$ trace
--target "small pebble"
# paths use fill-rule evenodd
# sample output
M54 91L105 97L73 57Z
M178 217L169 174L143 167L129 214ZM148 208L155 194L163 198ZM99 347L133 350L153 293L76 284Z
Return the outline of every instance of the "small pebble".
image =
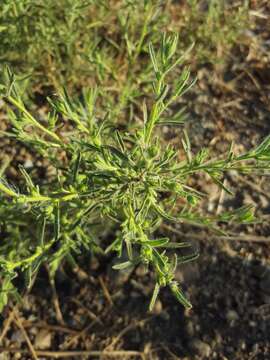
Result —
M206 343L198 339L195 339L191 341L190 344L191 349L197 353L197 354L202 356L205 357L209 357L211 353L211 347Z
M46 349L50 348L51 344L51 333L44 329L42 329L37 335L35 339L35 340L34 344L35 348L40 349Z
M24 165L25 169L28 169L33 167L33 163L32 160L28 159L24 162Z
M159 315L162 311L163 309L162 302L159 300L157 300L154 307L153 312L154 313Z
M192 337L192 335L193 337L195 333L194 329L194 325L192 321L188 321L186 325L186 331L188 335Z
M226 317L226 318L229 322L236 321L239 319L239 316L237 312L233 310L229 310L228 312L227 310Z

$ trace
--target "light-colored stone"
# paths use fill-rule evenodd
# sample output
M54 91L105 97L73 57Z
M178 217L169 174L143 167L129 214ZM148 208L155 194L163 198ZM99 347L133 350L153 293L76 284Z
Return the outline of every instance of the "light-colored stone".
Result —
M228 312L227 310L226 317L226 318L229 322L236 321L239 319L239 316L237 312L233 310L229 310Z
M199 355L203 356L204 357L209 357L211 354L211 347L207 343L202 341L198 339L195 339L191 341L190 345L191 349Z
M36 349L49 349L51 345L51 333L44 329L42 329L37 335L35 339L34 345Z

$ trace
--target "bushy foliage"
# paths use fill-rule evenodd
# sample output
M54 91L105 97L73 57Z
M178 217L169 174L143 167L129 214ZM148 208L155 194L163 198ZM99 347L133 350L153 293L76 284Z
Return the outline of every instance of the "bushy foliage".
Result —
M177 149L161 140L163 126L180 126L185 118L183 109L175 113L170 107L193 85L188 68L182 66L185 58L192 51L192 47L181 57L176 56L178 39L177 35L164 35L159 51L150 43L148 50L153 70L153 98L151 103L141 102L140 122L133 119L133 129L129 131L120 131L112 120L111 111L102 109L99 100L105 90L94 87L84 92L83 100L72 99L65 91L56 98L49 100L52 110L44 121L39 121L26 109L14 75L7 69L5 82L1 88L3 98L8 108L12 129L7 135L29 145L49 161L55 170L53 178L40 186L34 183L30 174L22 166L20 170L25 182L25 188L15 188L2 177L0 184L0 219L2 236L0 251L0 260L2 284L1 301L2 307L7 301L7 293L17 293L13 284L17 274L24 274L28 286L41 264L47 263L53 276L63 258L76 261L76 254L82 251L106 253L113 252L120 258L114 269L119 270L141 264L156 274L156 283L150 305L152 309L161 287L168 286L179 301L187 308L191 307L175 277L176 267L197 258L198 254L188 242L177 242L157 235L162 222L189 223L210 228L214 231L220 232L219 224L223 222L249 223L253 221L252 208L248 206L211 217L201 214L197 209L197 204L204 194L189 186L189 178L200 172L205 173L225 191L230 192L223 184L222 178L225 171L233 170L243 172L257 171L262 172L270 166L270 137L266 138L259 146L241 155L235 154L233 144L222 159L211 159L208 150L203 148L197 154L193 154L188 136L185 131L181 139L186 158L180 160ZM105 249L100 231L103 226L108 227L111 222L118 229L110 244ZM67 135L59 129L68 124L74 124ZM171 73L177 80L170 83Z
M114 93L119 92L120 101L133 84L149 83L149 68L145 68L146 62L142 60L147 52L147 42L157 43L160 32L167 30L180 32L182 41L177 51L181 52L193 42L197 43L192 60L198 63L207 61L214 63L225 58L228 50L237 40L247 20L247 6L245 0L241 5L227 7L224 0L213 0L206 2L207 6L202 7L202 0L188 0L180 2L153 0L47 0L3 0L1 4L0 19L0 61L9 65L18 73L28 75L38 90L51 86L58 90L62 86L69 86L71 90L81 89L84 85L91 85L97 81L115 89ZM135 86L135 91L141 90L142 87ZM134 94L130 90L129 97Z
M196 52L193 60L199 64L206 63L218 64L226 61L231 49L237 42L248 25L248 1L233 2L229 2L225 0L211 0L206 2L198 0L187 0L188 7L183 16L183 20L180 29L185 44L192 42L196 42Z
M156 28L161 29L164 23L165 15L160 14L163 7L161 2L156 0L144 1L137 1L122 0L118 1L74 0L47 1L33 0L5 0L1 12L1 35L2 39L0 47L1 61L8 64L19 73L32 74L37 86L53 86L57 88L70 85L80 87L93 79L108 83L110 79L119 80L124 77L130 62L135 63L138 55L144 51L146 38L151 36L153 40L158 33ZM133 67L134 72L137 67Z

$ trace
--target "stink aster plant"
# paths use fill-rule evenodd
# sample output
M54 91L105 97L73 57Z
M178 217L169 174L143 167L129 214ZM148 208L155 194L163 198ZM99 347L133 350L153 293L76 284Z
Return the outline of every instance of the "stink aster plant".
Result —
M82 100L71 99L65 90L55 99L48 99L52 109L45 120L40 121L28 111L24 103L15 76L6 68L6 81L1 87L2 98L7 106L11 127L5 134L31 147L43 157L49 159L51 167L55 170L49 180L36 185L26 168L20 167L21 174L25 181L25 187L16 188L2 175L0 183L0 218L1 230L0 261L2 285L1 296L1 308L7 303L9 295L17 293L14 280L20 273L25 275L25 286L31 286L34 275L42 264L48 264L52 277L63 259L76 261L76 254L82 251L115 253L119 260L113 269L120 270L141 264L155 274L156 281L149 309L153 308L161 287L168 286L176 298L187 308L191 308L191 304L184 294L181 286L175 278L176 267L199 257L189 242L179 242L157 235L162 222L185 223L208 227L219 232L219 222L231 222L248 223L254 221L252 208L248 206L211 217L199 213L197 204L204 194L189 186L189 178L200 172L205 173L225 191L230 192L223 184L222 177L229 170L244 172L256 171L262 173L270 167L270 136L255 148L241 155L236 155L232 145L223 159L210 159L208 150L204 148L193 155L187 133L183 131L182 144L186 158L180 161L177 149L162 140L162 132L156 128L182 125L185 119L184 110L174 112L171 107L193 85L188 68L182 67L180 76L173 86L169 80L177 75L191 46L183 56L175 58L179 36L172 34L163 36L160 49L156 50L149 43L149 53L153 67L153 104L142 103L141 122L134 121L131 131L119 130L111 120L110 112L99 108L99 89L95 88L84 91ZM108 227L114 223L117 229L115 237L108 246L104 247L99 225ZM60 129L63 124L73 125L68 137Z

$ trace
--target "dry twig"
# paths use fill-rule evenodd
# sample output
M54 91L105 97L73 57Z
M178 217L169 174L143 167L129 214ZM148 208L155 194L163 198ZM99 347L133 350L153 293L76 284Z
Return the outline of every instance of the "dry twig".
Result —
M18 326L22 333L24 337L34 360L38 360L38 356L36 351L33 346L29 337L26 331L23 326L20 318L15 309L14 316L14 320L17 326Z
M51 359L58 359L62 358L75 357L75 358L83 356L87 356L98 357L100 358L104 356L110 357L114 357L119 359L121 357L126 357L126 358L134 356L138 356L143 359L143 355L141 352L137 351L127 351L123 350L113 351L89 351L85 350L71 351L45 351L37 350L35 355L42 357L47 357ZM2 353L6 352L10 354L18 353L21 354L27 354L28 352L27 350L11 348L0 347L0 352Z

